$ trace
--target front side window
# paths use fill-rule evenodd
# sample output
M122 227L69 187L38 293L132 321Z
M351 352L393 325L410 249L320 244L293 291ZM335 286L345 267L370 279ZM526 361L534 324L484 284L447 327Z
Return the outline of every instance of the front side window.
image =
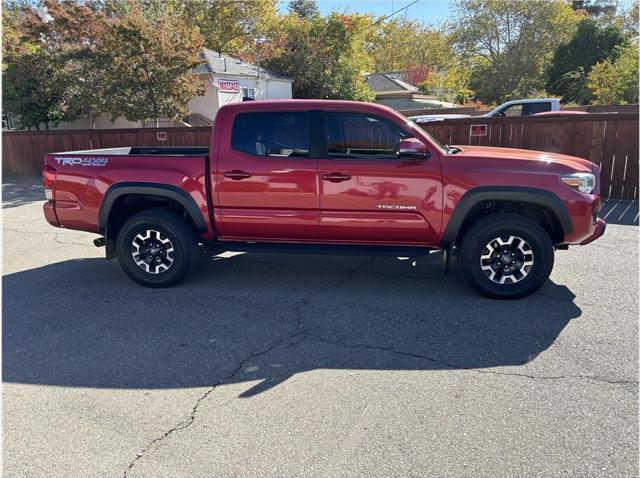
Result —
M255 113L242 113L237 115L234 121L232 135L232 148L239 151L256 156L275 157L309 157L309 137L308 116L306 112L257 112Z
M327 150L329 158L360 159L398 159L400 139L409 136L394 124L382 118L366 114L354 113L328 112L326 116L326 132Z
M496 116L511 117L515 117L522 116L522 104L516 104L507 107L500 111Z

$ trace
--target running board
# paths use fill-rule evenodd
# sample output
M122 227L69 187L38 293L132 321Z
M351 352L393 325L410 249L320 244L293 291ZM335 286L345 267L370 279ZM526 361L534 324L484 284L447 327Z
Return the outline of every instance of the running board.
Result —
M416 257L428 255L433 249L425 247L407 246L381 246L359 245L327 244L296 244L280 243L250 242L220 241L211 245L226 251L239 252L253 252L299 254L339 255L354 256L378 256L401 257Z

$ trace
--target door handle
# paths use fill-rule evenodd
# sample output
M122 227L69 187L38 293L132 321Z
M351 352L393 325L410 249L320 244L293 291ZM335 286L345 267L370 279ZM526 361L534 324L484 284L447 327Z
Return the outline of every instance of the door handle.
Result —
M237 170L234 170L223 173L224 177L234 180L240 180L251 177L251 174L243 171Z
M340 173L337 173L333 172L335 173L324 174L322 177L323 180L329 181L335 183L341 182L343 181L350 180L352 175Z

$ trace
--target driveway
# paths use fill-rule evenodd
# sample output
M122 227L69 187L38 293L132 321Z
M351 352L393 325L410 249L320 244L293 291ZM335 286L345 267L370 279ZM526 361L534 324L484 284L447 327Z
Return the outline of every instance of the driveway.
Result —
M205 258L194 277L169 290L146 290L127 279L115 261L105 261L92 243L93 235L49 227L42 217L42 192L37 179L4 183L3 314L4 476L89 477L228 476L251 477L319 477L638 476L638 236L637 219L609 226L604 237L591 245L558 252L551 280L537 295L511 302L487 300L474 294L455 271L443 276L440 252L415 261L384 258L249 254L229 254ZM626 209L625 203L606 219L610 220Z

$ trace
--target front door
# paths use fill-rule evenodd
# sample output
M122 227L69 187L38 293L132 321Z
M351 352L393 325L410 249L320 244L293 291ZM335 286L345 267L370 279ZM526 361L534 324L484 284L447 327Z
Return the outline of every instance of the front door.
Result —
M317 159L310 158L309 134L309 119L307 111L237 112L231 121L225 121L227 131L223 131L221 135L229 144L219 144L217 174L216 179L219 204L219 222L216 229L221 239L278 241L295 240L317 240L319 213L319 195L317 177Z
M411 134L391 120L366 113L338 112L325 112L326 157L318 160L320 191L320 217L319 240L371 244L432 245L436 243L441 219L442 191L439 158L415 159L403 158L399 153L399 141Z

